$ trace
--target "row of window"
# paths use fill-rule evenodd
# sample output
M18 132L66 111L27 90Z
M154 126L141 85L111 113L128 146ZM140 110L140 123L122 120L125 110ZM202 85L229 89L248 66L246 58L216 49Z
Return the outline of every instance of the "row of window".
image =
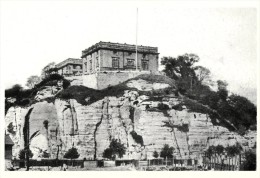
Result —
M112 68L119 68L119 58L113 57L112 58ZM148 65L148 61L143 59L141 63L143 71L144 70L148 70L149 66ZM135 67L135 59L127 59L127 67Z
M149 68L149 61L144 59L143 58L141 62L142 70L148 70ZM119 68L119 58L117 57L112 57L112 68ZM126 66L130 68L136 67L135 66L135 59L127 59L127 61ZM90 58L89 63L89 70L92 71L92 61ZM98 56L96 59L96 67L100 67L99 66ZM87 62L84 63L85 67L85 71L87 71L87 64L88 66Z

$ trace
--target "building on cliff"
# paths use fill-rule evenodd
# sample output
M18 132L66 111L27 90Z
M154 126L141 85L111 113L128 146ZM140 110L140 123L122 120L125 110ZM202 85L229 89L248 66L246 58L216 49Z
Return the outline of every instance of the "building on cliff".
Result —
M143 46L137 46L137 61L136 58L136 46L134 45L116 43L104 42L102 41L82 51L83 67L83 85L84 85L90 88L99 89L103 89L109 87L107 86L116 85L129 79L137 76L141 74L154 73L158 73L158 61L159 55L157 47Z
M77 76L82 75L82 59L70 58L67 59L57 64L56 64L55 68L56 66L57 73L66 77L67 76Z

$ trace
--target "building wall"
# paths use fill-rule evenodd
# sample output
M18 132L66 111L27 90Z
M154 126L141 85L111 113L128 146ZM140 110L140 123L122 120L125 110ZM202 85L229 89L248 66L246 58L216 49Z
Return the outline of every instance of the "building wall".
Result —
M82 72L82 66L78 64L68 64L62 67L58 70L58 74L63 75L75 75L76 73L81 74Z
M98 89L97 84L97 73L93 74L85 75L82 76L83 80L83 85L89 88Z
M103 89L107 88L109 86L113 86L121 83L125 81L135 77L139 75L144 74L150 73L149 71L145 71L137 72L133 71L129 72L116 72L112 71L110 72L102 73L102 72L83 76L83 85L87 87L100 90Z
M83 73L85 74L89 74L94 73L98 71L120 70L135 70L136 68L135 63L136 53L134 52L128 52L118 51L114 52L113 50L108 50L102 49L86 56L83 60ZM156 54L146 54L138 53L137 57L138 59L138 70L139 70L143 71L142 64L142 59L146 60L148 63L148 71L157 72L158 70L158 55ZM119 59L119 67L117 68L112 68L112 58L115 57ZM127 65L127 60L129 59L133 59L134 61L134 66L130 69Z

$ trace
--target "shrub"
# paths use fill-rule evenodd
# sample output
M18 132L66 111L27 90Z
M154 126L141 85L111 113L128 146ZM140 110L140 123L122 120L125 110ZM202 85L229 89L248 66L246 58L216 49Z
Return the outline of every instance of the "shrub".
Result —
M63 80L63 88L65 89L69 87L70 86L70 82L67 80L62 76L58 74L52 74L50 75L45 78L39 83L35 85L35 88L41 88L43 86L52 86L57 84L57 81L62 80Z
M243 170L251 171L255 171L256 169L256 153L255 153L252 151L247 151L245 154L245 160L242 165Z
M125 153L126 149L124 145L125 144L119 143L121 142L116 139L112 139L111 144L110 142L109 148L105 149L103 153L103 157L106 158L114 160L116 157L117 154L119 158L122 158Z
M13 123L11 122L7 127L7 131L12 134L15 134L14 127L13 128Z
M80 155L78 153L77 149L73 147L67 151L64 156L64 158L73 159L75 159L79 157Z
M160 156L161 157L165 159L166 157L169 158L173 158L173 154L174 148L173 147L169 147L169 145L167 144L165 144L161 151Z
M19 151L19 155L18 156L20 160L24 160L26 155L26 150L23 149ZM29 150L29 158L32 158L33 156L33 152L32 154L31 150Z
M158 105L158 109L161 110L168 110L169 108L169 106L163 103L159 103Z
M135 131L131 131L130 133L135 141L137 143L141 145L142 147L144 145L142 136L137 134Z
M159 156L158 152L156 151L153 152L153 157L156 158L160 157Z

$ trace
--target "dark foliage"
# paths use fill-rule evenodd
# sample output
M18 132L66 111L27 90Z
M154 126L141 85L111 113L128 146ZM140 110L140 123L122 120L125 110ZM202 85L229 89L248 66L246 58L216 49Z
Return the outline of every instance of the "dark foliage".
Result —
M137 143L141 145L142 147L144 144L143 139L141 135L138 135L135 131L131 131L130 133L135 141Z
M174 148L173 147L169 147L169 145L167 144L165 144L161 151L160 156L161 157L165 159L166 157L169 158L173 158L173 154Z
M15 133L14 129L13 124L11 121L7 127L7 131L12 134L16 134Z
M196 55L185 54L176 58L168 57L163 57L161 62L165 67L164 71L166 74L168 76L176 81L177 93L181 93L185 96L182 103L173 107L173 109L182 110L182 106L184 105L192 112L197 112L204 113L209 115L214 125L219 125L227 128L231 131L235 131L241 135L245 134L248 129L256 130L256 106L249 101L245 98L241 96L232 94L228 97L227 82L220 80L217 81L218 88L217 92L211 90L210 87L201 82L206 79L212 83L209 75L210 71L206 69L201 70L204 67L200 66L200 73L199 76L195 74L195 71L198 67L194 65L199 59Z
M50 75L45 78L38 84L36 84L34 88L40 88L44 86L55 86L57 83L57 81L62 80L63 82L63 88L65 89L69 87L70 86L70 82L67 80L62 76L58 74L52 74Z
M19 155L18 156L20 160L24 160L26 156L26 150L23 149L19 151ZM32 158L33 156L33 152L32 154L31 150L29 150L29 158Z
M113 96L119 97L123 96L125 90L129 90L130 89L134 91L138 90L135 88L130 88L125 84L132 80L142 79L152 83L152 82L165 83L169 84L172 87L164 90L170 90L174 91L175 84L173 80L166 76L156 75L151 75L143 74L115 86L111 86L105 89L101 90L97 90L82 86L71 86L64 90L60 92L57 96L58 98L65 99L76 99L80 104L85 105L90 104L99 100L103 99L104 97ZM156 90L154 91L138 91L141 96L142 95L146 95L150 96L155 97L155 95L160 95L161 93L165 93L165 91L163 90Z
M135 108L134 107L130 107L129 113L130 112L129 118L131 119L132 123L134 123L134 116Z
M252 151L247 151L245 154L245 160L242 165L241 168L242 166L243 170L250 171L255 171L256 169L256 153Z
M71 159L75 159L79 157L80 156L76 148L73 147L67 151L64 156L64 158Z
M66 88L69 86L70 86L70 82L63 77L63 76L56 74L52 74L47 77L39 83L34 86L34 88L30 89L22 89L24 88L20 86L22 85L17 84L10 88L5 90L5 99L6 97L5 104L5 113L7 112L10 107L15 106L25 107L30 105L34 103L35 101L34 99L38 91L39 91L46 86L56 86L58 80L62 80L63 82L63 87ZM13 103L8 102L8 98L14 98L16 101ZM51 102L53 101L53 98L47 98L46 101Z
M159 156L159 153L156 151L153 152L153 157L156 158L160 157Z
M122 158L125 153L126 149L126 147L121 142L116 139L112 139L110 144L109 147L110 148L105 149L103 153L103 157L106 158L113 160L115 160L116 156L116 155L120 158Z
M158 109L161 110L169 110L169 106L168 105L163 103L159 103L158 105Z

